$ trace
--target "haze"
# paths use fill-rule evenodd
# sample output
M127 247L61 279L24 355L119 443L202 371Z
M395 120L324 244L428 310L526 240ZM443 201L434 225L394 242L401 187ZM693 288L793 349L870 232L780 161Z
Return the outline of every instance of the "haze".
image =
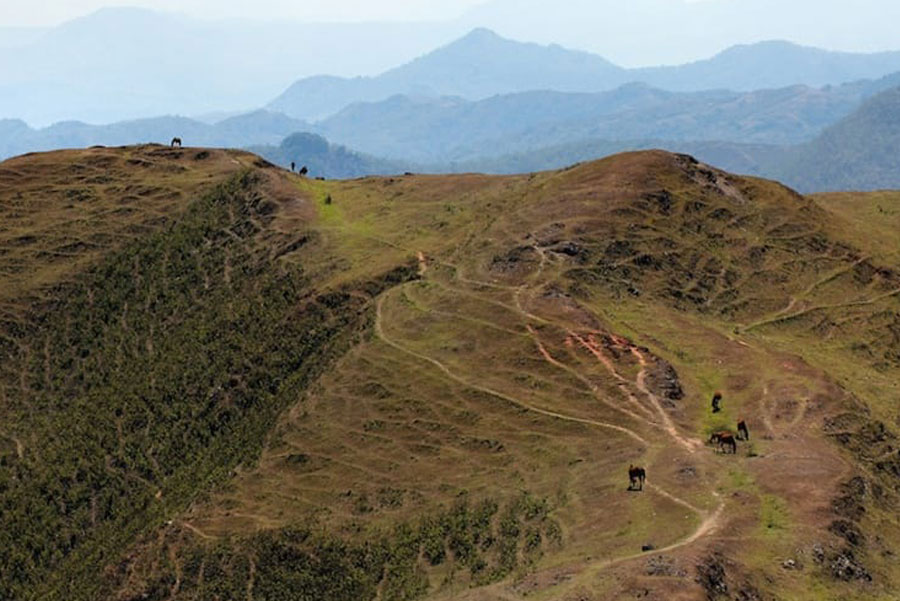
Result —
M770 39L782 39L827 49L866 52L897 49L895 25L900 19L900 6L893 0L790 0L575 0L559 0L550 6L542 0L385 0L375 3L364 0L261 0L251 3L235 0L136 0L132 5L207 19L242 18L260 21L324 21L337 23L443 21L454 34L476 26L488 27L505 36L526 41L553 43L597 53L623 66L674 64L704 58L731 45ZM48 0L38 3L0 3L0 27L48 27L102 8L119 5L107 0ZM371 74L383 65L381 61L361 60L355 74ZM0 38L19 38L23 33L0 30ZM422 50L414 43L409 50L410 54ZM434 41L447 41L445 35Z

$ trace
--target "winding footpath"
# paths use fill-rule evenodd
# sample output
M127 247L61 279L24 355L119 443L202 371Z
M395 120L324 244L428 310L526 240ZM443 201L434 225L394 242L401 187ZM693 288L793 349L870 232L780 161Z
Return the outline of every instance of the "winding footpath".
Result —
M628 388L630 384L598 347L585 340L579 340L607 369L620 384L620 388L634 410L610 403L591 381L575 369L555 359L541 342L534 328L526 322L526 329L535 342L542 357L551 364L575 376L590 389L596 398L640 423L665 431L675 442L689 453L694 454L703 446L701 441L683 436L663 407L659 399L645 384L648 360L642 352L630 343L626 349L634 354L641 367L635 386L651 403L651 409L639 402ZM466 388L476 390L527 411L550 418L618 432L629 437L648 448L654 445L637 432L621 425L569 415L535 406L502 392L468 381L439 360L409 348L387 335L384 326L384 303L389 293L385 293L378 298L376 305L375 334L383 343L396 350L433 366L449 379ZM714 510L703 510L652 483L648 483L647 488L655 494L688 509L700 519L700 523L694 531L682 539L655 552L669 552L692 544L714 533L720 527L725 503L718 493L710 491L718 502ZM461 278L459 267L452 266L459 282L472 285L510 290L514 293L515 307L487 299L482 300L515 311L528 321L561 326L548 320L529 313L522 308L521 295L528 289L528 284L514 287ZM595 573L625 562L643 557L647 554L643 552L593 563L588 568L587 573ZM419 274L424 277L427 267L424 253L418 252ZM508 591L500 591L495 584L489 589L502 598L508 598ZM543 254L539 274L543 270L545 258ZM399 288L416 283L410 282ZM570 335L578 335L570 331Z

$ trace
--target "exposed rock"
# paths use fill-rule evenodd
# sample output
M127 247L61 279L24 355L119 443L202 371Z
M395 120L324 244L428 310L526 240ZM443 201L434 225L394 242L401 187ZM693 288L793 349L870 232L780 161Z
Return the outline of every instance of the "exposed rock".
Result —
M554 246L549 249L551 252L567 256L577 260L578 262L583 263L587 262L590 253L583 246L571 241L564 241Z
M786 570L799 570L803 568L798 562L793 559L788 559L782 562L782 568Z
M714 555L709 557L697 566L698 582L705 590L708 601L714 601L728 595L728 586L726 581L724 561L722 557L718 555Z
M866 540L865 536L861 531L857 524L848 520L835 520L829 527L829 531L842 538L853 547L859 547L864 546Z
M855 581L872 581L872 577L867 570L856 558L851 549L845 549L832 556L829 562L829 568L831 575L835 578L846 582Z
M683 578L687 576L687 571L677 566L672 558L659 555L648 558L646 564L646 573L648 576L669 577L679 577Z
M537 252L531 246L520 246L511 250L504 255L500 255L493 257L491 265L491 270L505 273L513 271L519 268L524 264L537 262Z
M683 399L685 395L677 373L673 366L665 360L657 358L654 365L648 370L647 377L647 385L663 399L670 401L669 406L674 407L676 401Z

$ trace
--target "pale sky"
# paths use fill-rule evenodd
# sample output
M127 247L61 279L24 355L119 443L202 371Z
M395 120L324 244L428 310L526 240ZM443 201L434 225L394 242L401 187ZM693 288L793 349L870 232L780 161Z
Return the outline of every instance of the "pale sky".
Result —
M118 2L107 0L0 0L0 26L39 26L54 25L89 13L106 6L137 6L207 18L251 17L263 20L283 19L341 21L405 20L438 20L458 17L471 7L480 4L483 0L197 0L122 0Z
M900 0L184 0L0 0L0 27L51 26L108 7L129 5L206 19L248 18L259 21L282 22L312 22L433 21L447 30L430 45L416 48L425 52L474 27L484 26L514 40L561 44L569 48L594 52L622 66L643 66L680 63L706 58L732 45L768 40L785 40L826 49L859 52L900 50L896 24L900 22ZM9 42L22 32L7 33ZM0 48L13 45L0 39ZM373 47L370 52L377 54L384 48ZM371 74L362 68L353 74ZM393 45L402 45L403 39L395 39Z

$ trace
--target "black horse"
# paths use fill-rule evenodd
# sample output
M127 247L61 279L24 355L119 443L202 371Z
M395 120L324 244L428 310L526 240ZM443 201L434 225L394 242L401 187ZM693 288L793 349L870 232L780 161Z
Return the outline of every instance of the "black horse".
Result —
M181 148L182 146L182 141L180 137L174 137L171 142L171 147L177 147Z
M646 476L646 472L644 468L631 465L630 466L628 471L630 484L628 490L642 490Z
M738 438L740 440L749 441L750 439L749 430L745 420L741 419L737 424Z
M712 398L711 404L713 413L717 413L721 411L720 402L721 404L722 396L721 392L716 392Z

